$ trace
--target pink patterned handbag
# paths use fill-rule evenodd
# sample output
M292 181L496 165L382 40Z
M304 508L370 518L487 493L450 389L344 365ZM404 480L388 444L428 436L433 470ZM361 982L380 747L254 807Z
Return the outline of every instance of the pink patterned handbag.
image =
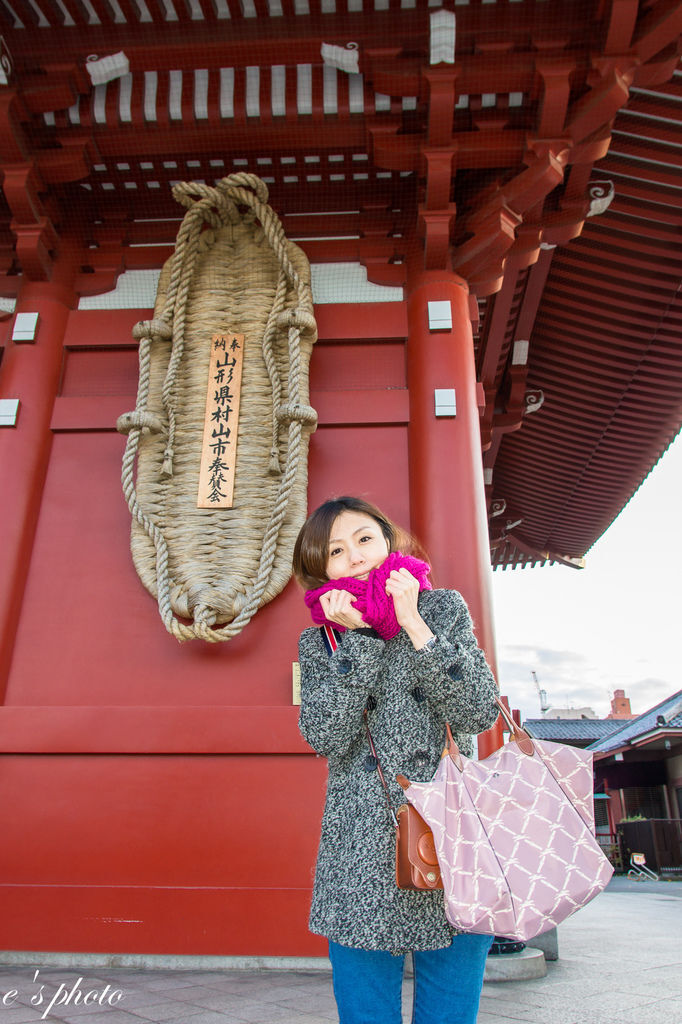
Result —
M481 762L462 756L448 727L448 746L430 783L410 783L402 776L397 776L409 800L432 830L444 887L446 915L452 925L464 931L527 940L556 925L593 898L605 887L614 871L594 837L592 755L581 749L533 739L515 724L500 700L497 705L512 733L512 740Z

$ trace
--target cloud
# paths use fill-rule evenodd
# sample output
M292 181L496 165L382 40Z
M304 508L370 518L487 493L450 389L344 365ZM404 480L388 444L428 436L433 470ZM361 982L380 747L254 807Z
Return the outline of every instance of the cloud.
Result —
M535 670L539 686L546 692L549 705L553 707L592 707L599 716L607 714L609 701L608 684L599 681L595 690L594 669L589 660L582 652L522 644L502 645L499 652L498 663L501 690L510 698L511 703L520 709L524 717L540 717L540 700L532 674Z
M600 717L609 714L612 691L623 688L636 715L644 712L679 689L679 580L682 573L682 553L678 527L682 474L682 434L613 525L588 554L587 568L580 573L558 566L493 573L493 585L500 685L512 704L531 718L540 715L540 702L531 672L535 672L552 705L591 706Z
M633 714L641 714L676 691L669 679L646 674L646 665L632 665L629 673L625 676L619 666L605 670L603 665L583 652L520 643L501 645L498 654L498 667L501 692L508 697L512 706L520 710L523 718L540 718L540 699L532 674L535 670L539 687L546 691L549 707L576 708L591 707L599 717L606 717L610 712L610 701L615 689L624 689L631 702Z
M547 688L552 681L572 684L584 676L589 666L589 661L581 652L529 645L503 645L500 649L498 661L500 669L501 682L535 689L532 672L536 673L539 683Z
M587 663L587 659L581 651L565 650L529 644L514 644L501 646L501 653L505 662L522 670L529 676L532 670L538 671L538 667L547 667L553 670L571 669L576 670Z
M680 689L679 681L676 687L672 685L670 680L653 677L645 677L637 680L628 690L627 695L631 697L632 708L634 713L641 714L649 710L668 698Z

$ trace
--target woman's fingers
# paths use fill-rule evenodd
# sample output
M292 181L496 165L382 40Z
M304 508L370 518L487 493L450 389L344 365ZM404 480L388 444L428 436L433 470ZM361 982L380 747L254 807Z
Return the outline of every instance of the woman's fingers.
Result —
M407 569L402 568L399 570L393 570L388 577L386 584L386 592L392 595L401 594L411 592L419 593L419 582Z
M386 583L386 591L393 599L395 614L400 625L404 625L409 620L413 619L417 613L417 607L419 591L419 582L406 568L391 572Z
M341 590L331 590L320 596L320 602L326 618L348 628L356 628L364 624L361 615L354 607L355 598L347 591Z
M355 600L349 592L339 589L335 589L329 591L321 596L321 603L325 609L331 612L344 612L350 610Z

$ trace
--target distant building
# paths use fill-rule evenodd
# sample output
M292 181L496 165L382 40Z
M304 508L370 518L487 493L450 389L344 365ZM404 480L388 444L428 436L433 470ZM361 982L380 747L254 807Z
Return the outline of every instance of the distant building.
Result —
M626 729L623 719L627 720L628 725L633 716L630 710L630 703L623 690L616 690L611 703L611 714L604 719L598 718L592 708L549 708L543 718L525 720L524 727L533 737L583 748L592 748L609 744L612 737ZM620 803L612 803L608 782L595 770L594 810L596 834L608 855L612 856L615 849L615 826L623 815Z
M621 689L616 689L611 702L611 713L606 717L609 719L632 719L636 717L631 710L630 699L625 696L625 692Z
M549 740L583 748L587 747L599 740L608 737L620 728L620 723L613 720L585 716L574 718L566 716L549 718L549 714L545 718L525 720L523 726L533 738Z
M548 719L566 719L570 720L579 719L597 719L597 715L593 708L589 707L573 708L557 708L551 707L546 710L544 717Z
M551 707L543 711L543 718L548 719L588 719L597 720L597 715L592 707L567 708ZM611 700L611 712L605 717L610 720L628 720L636 717L631 710L630 700L622 689L616 689Z
M619 723L613 718L608 724L618 726L614 731L594 741L589 748L593 753L595 765L595 790L603 792L608 798L608 812L613 832L616 824L624 818L640 815L646 818L682 819L682 689L639 716Z

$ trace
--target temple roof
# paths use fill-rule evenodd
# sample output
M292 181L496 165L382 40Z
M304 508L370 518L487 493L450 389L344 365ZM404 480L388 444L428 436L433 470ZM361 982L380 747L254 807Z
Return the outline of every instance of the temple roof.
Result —
M121 270L157 268L170 253L182 213L170 194L176 180L214 181L233 173L257 173L268 183L271 203L313 262L360 262L375 283L402 286L417 249L427 268L443 266L465 276L476 299L473 315L493 564L505 567L556 560L577 566L644 480L680 428L682 295L682 79L677 52L682 6L672 0L512 0L457 2L436 21L437 7L417 0L1 0L0 22L3 47L0 231L0 295L14 295L23 276L49 275L49 261L65 234L78 235L84 249L80 289L86 295L111 288Z
M562 719L542 718L524 720L523 727L535 738L567 743L580 746L585 746L609 736L620 729L622 722L614 719Z

